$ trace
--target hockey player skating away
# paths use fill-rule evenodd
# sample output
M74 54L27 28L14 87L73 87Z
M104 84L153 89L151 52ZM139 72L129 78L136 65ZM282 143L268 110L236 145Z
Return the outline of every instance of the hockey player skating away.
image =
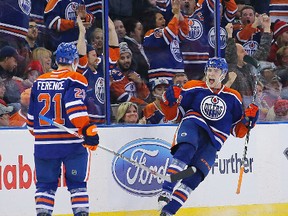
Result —
M161 105L166 117L170 120L182 119L176 131L175 138L171 152L173 156L173 160L167 170L167 174L173 174L183 170L187 165L196 167L197 171L191 176L182 180L176 189L175 187L176 183L169 183L165 181L162 186L162 190L158 199L159 208L163 207L160 216L167 216L173 215L177 212L187 199L189 195L205 178L214 163L216 152L220 150L222 146L230 134L237 137L244 137L248 131L249 123L251 121L253 127L258 117L258 107L252 103L243 114L242 99L238 92L225 86L221 83L225 77L228 71L226 59L214 57L209 59L205 67L205 81L192 80L187 82L182 89L176 86L170 86L163 95L163 101Z
M90 124L86 106L84 103L85 92L88 84L86 79L82 74L75 72L78 62L78 55L76 46L71 43L61 43L56 50L56 61L58 65L58 69L49 73L43 74L34 82L31 93L29 110L27 117L28 121L27 124L28 128L35 137L34 156L36 175L36 188L35 199L37 216L51 216L53 211L56 189L57 191L58 179L61 173L61 163L65 168L65 176L68 189L71 194L71 203L74 216L82 216L89 215L89 199L86 184L89 176L90 158L90 150L96 150L99 140L96 125ZM84 141L74 136L63 130L59 129L40 119L38 115L42 115L79 133L84 135Z

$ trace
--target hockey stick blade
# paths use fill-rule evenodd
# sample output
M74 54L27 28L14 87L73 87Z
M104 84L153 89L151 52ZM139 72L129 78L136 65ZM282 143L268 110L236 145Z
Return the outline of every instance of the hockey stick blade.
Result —
M171 182L175 182L182 179L189 177L195 173L196 172L196 168L194 167L188 167L188 168L182 171L175 174L171 175Z
M248 55L245 55L243 59L243 61L254 66L256 68L260 67L260 63L254 58Z
M136 161L130 160L132 159L126 157L121 154L114 151L106 147L99 145L98 146L99 148L113 154L118 157L130 163L131 164L136 166L152 174L153 175L162 179L169 182L175 182L184 178L186 178L190 176L196 172L196 168L194 167L190 167L187 169L175 174L168 175L164 175L157 172L142 164L137 163ZM53 125L68 132L69 133L83 140L83 136L72 130L42 115L39 115L39 118L45 121L51 125Z

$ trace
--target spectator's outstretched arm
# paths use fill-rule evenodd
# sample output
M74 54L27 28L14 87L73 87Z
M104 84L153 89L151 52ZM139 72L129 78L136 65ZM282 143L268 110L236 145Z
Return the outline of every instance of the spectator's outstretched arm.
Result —
M237 64L237 58L238 58L237 54L237 50L235 41L233 37L232 38L233 31L233 27L232 23L228 23L225 27L228 35L227 46L225 52L225 58L229 66L229 71L234 70L236 68Z
M261 20L261 22L263 29L263 33L260 40L260 44L258 48L254 54L253 57L259 61L266 61L266 60L268 57L270 51L272 39L273 39L273 35L271 32L271 20L269 16L265 14L260 16L257 18Z
M120 56L119 44L118 37L116 32L114 23L113 22L109 17L108 21L109 37L109 56L111 61L115 63L117 62Z
M82 56L86 55L86 53L87 49L85 40L86 32L85 26L84 26L80 16L78 14L77 18L77 22L79 29L79 35L77 44L77 48L79 55L83 55Z
M109 37L109 46L115 47L119 47L119 43L117 34L115 28L115 26L113 22L109 16L108 21Z

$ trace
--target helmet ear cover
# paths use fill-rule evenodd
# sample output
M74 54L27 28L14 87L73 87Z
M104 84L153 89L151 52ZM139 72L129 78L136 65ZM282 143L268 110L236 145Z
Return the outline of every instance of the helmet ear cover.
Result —
M72 43L66 43L62 42L62 44L61 42L57 48L56 53L56 60L57 64L66 64L70 65L73 64L74 60L79 58L78 52L76 46Z

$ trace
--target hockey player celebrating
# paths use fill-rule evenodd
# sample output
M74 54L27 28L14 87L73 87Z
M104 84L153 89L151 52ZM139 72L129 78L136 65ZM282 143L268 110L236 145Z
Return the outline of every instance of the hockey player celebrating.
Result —
M90 150L96 150L99 140L96 125L90 124L86 106L84 103L85 92L88 84L87 80L82 74L75 72L78 61L78 55L76 46L71 43L61 43L56 50L56 61L59 69L42 75L34 82L31 93L29 109L27 117L28 121L27 124L28 128L35 137L34 156L36 175L36 188L35 199L37 216L51 216L53 211L56 189L57 191L58 179L61 173L61 164L65 165L65 176L68 189L71 194L71 203L74 216L89 216L89 200L86 185L89 176ZM38 115L42 115L83 135L84 141L74 136L63 130L59 129L40 119Z
M171 151L173 158L171 163L167 170L167 174L173 174L183 170L188 166L194 166L198 170L191 176L182 180L176 189L175 187L176 183L164 182L162 188L158 201L159 207L163 207L160 216L170 216L175 214L187 199L189 194L205 179L214 163L216 154L220 149L230 134L241 138L245 136L249 128L253 127L258 117L258 107L253 104L246 108L244 114L242 108L242 98L238 92L223 85L222 82L228 71L226 60L223 58L214 57L209 59L205 67L205 81L192 80L187 82L182 89L176 86L170 86L163 95L163 102L161 102L162 109L167 119L171 120L182 119L176 131L175 138Z

